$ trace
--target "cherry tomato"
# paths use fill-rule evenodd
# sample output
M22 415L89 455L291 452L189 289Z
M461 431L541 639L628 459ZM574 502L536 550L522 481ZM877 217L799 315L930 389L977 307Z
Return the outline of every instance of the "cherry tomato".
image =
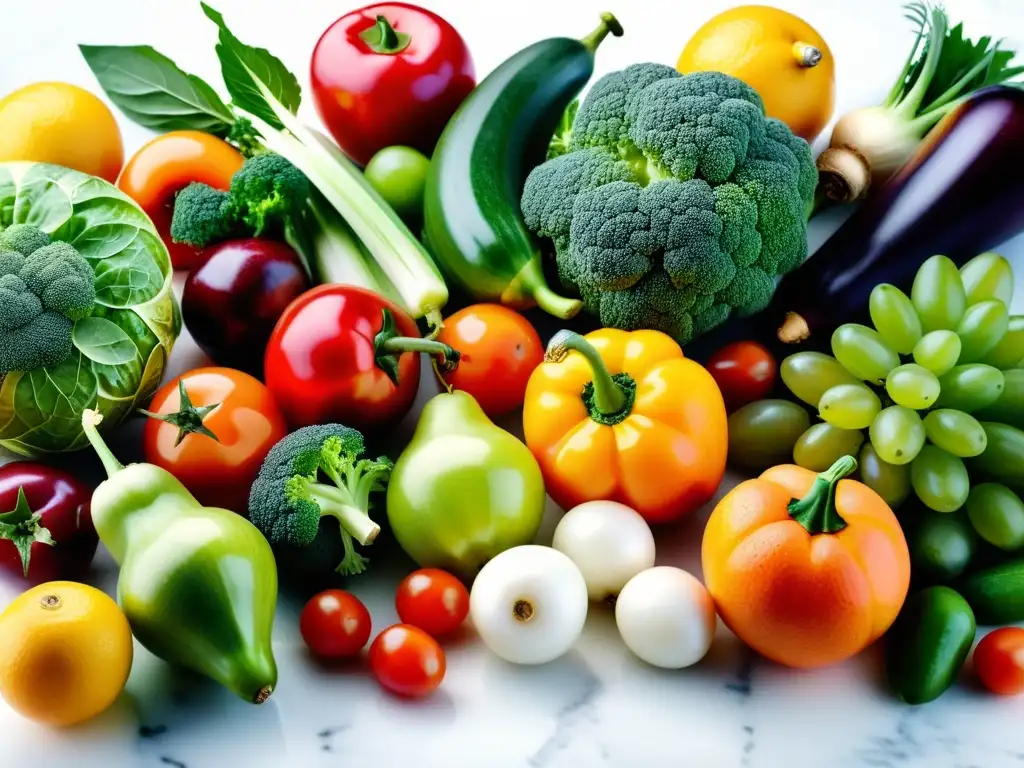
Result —
M116 185L138 203L152 220L170 253L172 264L175 269L190 269L202 261L201 251L185 244L173 242L170 233L174 195L191 182L201 182L226 191L230 186L231 178L242 166L244 158L235 148L217 137L198 131L184 130L162 134L141 147L124 167Z
M469 610L469 592L463 583L453 575L443 570L430 568L414 571L399 584L396 596L396 607L400 620L404 623L419 627L435 638L451 633L463 624Z
M421 629L407 624L396 624L385 629L374 639L369 652L369 660L372 672L382 687L402 696L415 697L426 696L438 688L444 677L446 669L445 655L437 641Z
M461 356L458 367L444 376L450 387L470 393L489 417L496 418L522 406L528 381L533 370L543 361L544 347L536 330L522 315L510 308L495 304L477 304L460 310L446 319L438 340L458 350Z
M730 344L722 348L709 359L707 367L721 390L727 409L731 411L756 400L762 399L768 395L774 385L777 368L773 355L763 346L753 341L742 341Z
M307 602L300 616L300 632L304 641L314 655L326 659L339 659L355 655L366 645L371 633L371 617L365 605L356 597L347 591L332 589L317 594Z
M983 685L991 692L1002 695L1015 695L1024 692L1024 629L1016 627L1006 627L992 631L981 639L974 652L973 665L976 673Z
M340 423L365 431L387 427L402 418L413 404L419 386L422 350L454 357L451 349L436 341L422 339L412 318L399 307L374 292L348 285L320 285L297 298L284 310L267 345L264 368L267 385L292 428L328 423Z
M359 165L366 165L375 153L386 146L407 145L429 156L452 115L475 85L474 63L464 40L449 23L431 11L401 2L384 2L351 11L334 22L322 35L312 54L310 75L313 97L321 119L343 151Z
M217 366L193 370L165 384L153 397L148 412L158 417L148 419L143 432L143 447L146 461L171 471L205 506L218 506L243 514L247 511L249 491L267 453L287 432L285 420L266 387L251 375L232 369ZM188 402L183 403L180 391L183 384Z

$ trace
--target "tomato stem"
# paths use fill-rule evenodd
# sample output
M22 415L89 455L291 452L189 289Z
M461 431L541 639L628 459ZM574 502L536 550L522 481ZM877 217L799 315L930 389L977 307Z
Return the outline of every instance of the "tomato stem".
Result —
M393 313L385 307L382 311L382 324L381 329L374 338L375 363L388 377L398 387L399 359L405 352L425 353L434 356L435 366L442 372L450 373L457 368L461 353L448 345L432 339L399 336Z
M379 54L392 55L400 53L406 49L411 42L411 36L407 34L396 31L386 17L378 14L375 21L375 25L362 32L360 36L370 49Z
M179 411L168 414L157 414L144 409L138 409L139 413L148 417L165 422L177 427L179 431L175 443L176 448L188 434L201 434L219 442L217 435L204 425L204 419L212 411L220 405L219 403L213 405L197 407L193 405L186 389L183 377L179 381Z
M837 533L846 527L847 523L840 515L836 507L836 494L839 481L854 472L857 467L856 458L848 455L840 458L827 470L818 475L811 488L803 498L792 500L788 506L789 516L799 523L812 535Z

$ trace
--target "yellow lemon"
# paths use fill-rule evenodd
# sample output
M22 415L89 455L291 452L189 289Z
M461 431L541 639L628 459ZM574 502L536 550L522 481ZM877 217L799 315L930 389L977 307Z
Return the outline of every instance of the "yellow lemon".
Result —
M87 585L59 581L42 584L25 592L13 601L0 616L0 694L10 707L26 718L54 726L68 726L87 720L101 713L114 703L127 682L133 658L132 636L127 619L114 601L104 593Z
M67 83L43 82L29 85L11 93L0 101L0 161L32 161L52 163L100 177L112 183L116 181L124 160L122 137L114 116L104 102L88 91Z
M794 133L811 142L830 121L834 106L834 61L828 45L813 28L797 16L773 7L751 5L731 9L712 18L694 34L680 55L676 69L683 74L701 71L718 71L738 78L757 90L763 100L767 115L785 122Z

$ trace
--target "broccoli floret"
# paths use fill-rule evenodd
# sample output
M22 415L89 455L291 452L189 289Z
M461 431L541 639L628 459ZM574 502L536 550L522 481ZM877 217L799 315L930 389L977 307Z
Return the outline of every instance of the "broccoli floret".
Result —
M176 194L170 232L173 240L197 248L204 248L214 243L231 237L238 227L237 221L229 193L199 182L192 182Z
M95 275L89 263L69 243L57 242L38 249L28 256L19 274L27 286L41 301L44 309L63 315L73 322L91 314L95 304Z
M24 224L15 224L0 233L0 251L13 251L28 256L37 250L50 244L51 240L50 236L35 226Z
M281 225L300 214L310 194L309 180L290 162L280 155L264 154L249 158L243 166L232 178L230 192L231 201L237 217L253 230L254 236L262 236L270 228Z
M651 328L666 331L682 344L726 320L732 312L748 314L762 310L771 299L776 277L797 267L807 256L806 217L813 200L817 174L809 146L782 123L765 117L763 103L754 89L736 78L713 71L684 75L660 64L638 64L606 76L595 84L581 106L572 129L571 151L533 169L523 189L522 208L526 225L535 234L553 241L559 277L605 325L624 329Z
M12 371L27 371L60 363L70 355L72 350L72 330L75 321L91 314L95 303L95 276L89 264L71 244L56 242L35 250L26 258L19 253L9 252L0 253L0 374Z
M371 493L384 490L394 464L386 456L375 459L360 458L365 449L363 436L356 430L336 423L303 428L283 438L269 451L251 491L249 503L250 519L274 546L305 549L316 541L323 518L331 517L337 521L344 547L344 559L330 565L341 575L356 575L366 570L369 561L355 550L355 543L366 545L372 543L381 529L369 516Z

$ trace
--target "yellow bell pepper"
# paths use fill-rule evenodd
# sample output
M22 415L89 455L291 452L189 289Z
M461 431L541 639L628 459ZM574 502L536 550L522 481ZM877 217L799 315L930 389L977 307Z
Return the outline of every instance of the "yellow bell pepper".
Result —
M722 395L708 370L686 358L678 344L662 332L603 329L583 336L563 330L551 338L544 362L531 374L524 401L524 437L541 466L549 495L565 510L586 501L602 499L619 501L637 510L651 524L675 520L706 503L715 494L724 473L727 448L727 417Z

